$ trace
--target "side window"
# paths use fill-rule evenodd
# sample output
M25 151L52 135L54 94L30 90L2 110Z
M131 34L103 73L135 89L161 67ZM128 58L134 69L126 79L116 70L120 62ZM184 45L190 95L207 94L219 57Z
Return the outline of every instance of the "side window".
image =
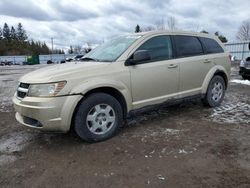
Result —
M189 36L174 36L175 40L176 48L178 57L185 57L199 55L203 54L203 49L201 44L197 37Z
M209 38L200 37L200 39L204 46L206 50L206 53L223 53L224 51L222 47L217 43L218 42L214 40Z
M157 36L148 40L140 46L137 50L148 50L152 61L163 60L167 59L171 59L173 56L172 46L170 36Z

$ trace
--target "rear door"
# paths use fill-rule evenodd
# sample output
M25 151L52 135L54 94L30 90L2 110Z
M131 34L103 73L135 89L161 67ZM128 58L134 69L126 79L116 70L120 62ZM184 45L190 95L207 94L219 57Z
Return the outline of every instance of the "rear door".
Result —
M219 45L217 41L211 38L199 37L199 38L203 45L204 49L206 56L205 54L206 59L210 59L212 63L216 65L220 65L226 68L227 72L229 73L231 68L230 66L230 62L228 62L229 58L228 53L225 53L223 48Z
M189 95L196 94L200 93L203 81L205 78L208 72L212 67L212 60L208 57L206 58L204 54L204 50L202 46L201 42L197 37L193 36L177 35L178 36L174 36L175 45L176 49L176 56L178 60L180 68L180 78L179 76L180 81L179 90L182 98L186 95Z

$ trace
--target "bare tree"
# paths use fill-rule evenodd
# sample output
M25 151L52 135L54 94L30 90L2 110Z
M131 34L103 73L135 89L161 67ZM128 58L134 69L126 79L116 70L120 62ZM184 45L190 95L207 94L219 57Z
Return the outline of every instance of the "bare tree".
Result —
M74 55L75 54L81 54L82 50L82 47L79 45L75 45L73 48Z
M72 45L71 44L69 50L68 48L68 53L71 54L73 54L74 53Z
M236 36L237 39L243 41L250 40L250 19L248 20L243 21L240 27Z
M156 25L156 29L159 30L165 30L167 29L172 31L176 29L176 25L177 21L176 21L175 17L171 16L169 18L168 16L167 22L167 26L166 26L164 18L163 18L154 25Z
M149 31L153 31L157 29L153 26L148 26L144 28L141 30L146 32Z
M155 25L156 25L156 29L159 30L166 30L165 21L163 17L161 20L157 21Z
M167 25L168 25L168 29L172 31L176 29L176 21L175 17L171 16L168 18Z

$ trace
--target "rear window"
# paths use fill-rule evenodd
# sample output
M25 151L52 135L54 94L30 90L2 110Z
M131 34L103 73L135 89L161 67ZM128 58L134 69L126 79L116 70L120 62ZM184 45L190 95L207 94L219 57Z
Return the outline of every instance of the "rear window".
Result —
M201 44L198 38L197 37L189 36L174 36L175 40L176 48L177 52L177 56L180 57L185 57L199 55L203 54L203 49Z
M200 39L203 44L203 45L205 48L206 53L223 53L224 51L222 47L213 39L208 38L200 37Z

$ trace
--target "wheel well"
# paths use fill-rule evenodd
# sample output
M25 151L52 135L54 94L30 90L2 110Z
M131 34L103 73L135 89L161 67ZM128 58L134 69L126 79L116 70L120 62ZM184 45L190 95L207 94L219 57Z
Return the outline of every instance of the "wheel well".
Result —
M99 87L101 88L96 88L89 91L85 94L84 93L84 97L78 102L76 109L75 107L75 111L77 111L76 110L81 102L83 100L89 96L90 95L94 93L105 93L110 95L117 99L120 104L121 104L123 112L123 117L126 118L127 114L127 105L126 101L124 97L117 89L110 87ZM74 115L76 113L74 111ZM74 116L71 118L73 119Z
M222 77L223 78L225 82L226 88L227 90L228 83L228 79L226 74L222 71L216 71L214 75L215 77L217 75Z

